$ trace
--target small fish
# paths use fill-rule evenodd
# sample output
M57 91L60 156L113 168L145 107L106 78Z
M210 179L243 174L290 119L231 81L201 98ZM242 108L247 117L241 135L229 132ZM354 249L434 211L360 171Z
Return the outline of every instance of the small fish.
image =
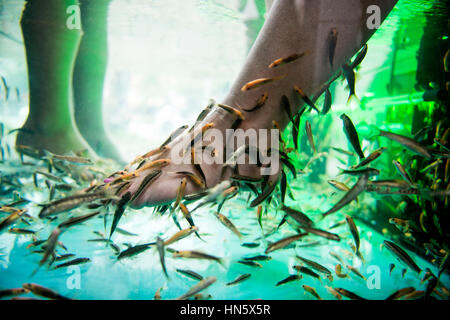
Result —
M259 195L250 203L250 207L252 208L257 206L260 204L270 196L268 195L271 195L277 185L277 183L274 183L270 184L269 182L269 184L260 195Z
M356 254L358 254L360 245L360 239L358 230L354 221L353 218L348 215L345 215L345 218L350 231L354 239L356 248Z
M369 175L362 175L357 182L346 194L338 203L326 212L322 214L322 218L326 217L328 215L337 211L349 203L356 199L359 194L364 191L368 182Z
M10 87L7 86L7 84L6 80L4 76L1 76L2 83L4 88L5 94L5 101L8 101L9 95Z
M245 117L242 112L237 109L230 106L229 106L222 104L218 104L219 107L236 116L241 120L245 120Z
M225 180L218 184L214 187L206 191L206 194L202 194L202 197L204 197L204 201L202 202L194 208L191 212L192 213L199 208L207 204L212 202L216 202L225 189L226 190L231 187L231 183L229 180Z
M62 182L62 179L59 177L50 173L44 172L45 171L36 170L35 173L38 174L42 175L48 178L57 182Z
M350 189L347 185L341 182L334 180L328 180L328 183L332 186L338 190L343 191L344 191L348 192Z
M382 187L404 188L408 188L410 185L407 181L403 180L373 180L375 181L370 181L369 180L368 185L372 185Z
M282 239L270 244L267 248L264 253L266 254L273 251L284 248L295 241L296 241L303 237L307 235L307 233L301 233L283 238Z
M377 149L364 159L357 165L351 167L351 169L357 169L366 165L378 158L387 148L383 147L378 149Z
M193 173L186 171L179 171L177 172L168 172L168 174L172 174L183 175L187 176L192 182L198 186L203 189L205 188L205 183L202 178L199 177Z
M344 296L353 300L367 300L350 291L342 288L335 288L336 291L340 294Z
M43 257L39 263L39 266L43 265L48 259L52 254L53 256L58 240L58 239L61 233L61 229L57 227L51 233L47 241L47 243Z
M325 285L325 287L328 291L329 292L335 297L339 300L342 300L342 296L333 288Z
M260 204L257 209L257 220L259 225L262 231L263 228L262 225L262 218L263 208Z
M341 264L343 264L343 260L342 259L336 252L332 251L329 252L331 256L338 260Z
M332 101L332 96L328 86L326 89L325 93L324 104L321 113L322 115L326 115L329 111L331 109Z
M46 153L46 158L50 158L53 160L59 160L68 162L72 163L83 164L91 164L93 163L91 159L75 156L70 156L60 155L54 154L46 150L44 150L45 155Z
M438 166L442 163L442 159L439 159L435 161L419 171L421 173L423 173L429 170L430 169L434 168Z
M23 288L10 288L12 289L8 289L0 290L0 298L10 297L11 296L15 296L28 293L29 292L27 289Z
M331 271L329 270L325 267L316 262L313 261L300 256L296 255L296 259L300 260L301 261L314 269L319 272L329 275L331 275Z
M85 203L92 202L99 199L112 198L116 197L111 195L104 191L99 192L83 194L78 194L59 199L51 202L47 204L41 205L43 208L39 214L39 218L43 218L61 213L62 212L69 211Z
M181 181L176 193L176 198L174 204L172 208L174 210L177 208L183 197L184 196L187 183L187 179L185 176Z
M214 277L209 277L201 280L194 286L191 288L186 293L175 299L176 300L184 300L194 295L207 288L214 283L217 279Z
M263 107L266 102L268 98L268 94L266 91L264 94L257 99L253 108L249 109L245 109L241 108L243 111L248 112L253 112L258 110L262 107Z
M346 224L346 220L340 220L342 221L338 221L328 228L328 230L330 230L336 228L345 224Z
M405 220L397 218L389 218L389 223L392 224L396 225L401 231L407 231L410 227L410 225L409 220Z
M262 268L262 265L259 263L254 261L246 260L240 260L236 262L242 264L249 266L255 267Z
M320 276L316 273L310 269L306 267L302 266L294 265L293 268L299 272L309 275L315 278L320 279Z
M185 131L188 127L188 125L183 125L175 130L174 132L170 134L169 138L161 145L159 149L161 150L163 148L168 144L173 141Z
M272 257L265 255L255 255L257 256L248 257L244 257L243 260L252 261L267 261L272 260Z
M139 187L135 192L128 202L133 202L140 197L140 196L149 185L153 182L161 175L162 171L160 170L155 170L146 176L141 183Z
M134 246L130 247L127 249L121 252L120 253L117 258L119 260L123 259L124 258L131 257L143 252L144 251L151 247L149 246L155 245L155 242L151 242L153 243L148 243Z
M50 289L34 283L25 283L21 286L23 286L23 288L34 293L34 294L42 297L51 299L56 300L70 300L70 299L64 296L63 296L56 292Z
M161 300L161 292L163 288L161 287L162 288L157 288L159 289L155 292L154 299L155 300Z
M313 137L312 133L311 124L308 120L306 120L305 125L305 127L307 135L309 142L310 145L314 153L316 153L317 152L315 146Z
M119 233L123 235L130 236L138 236L138 234L133 233L118 227L116 227L117 234L118 233Z
M298 141L300 122L300 116L298 115L293 118L293 139L295 150L298 150Z
M417 142L410 138L397 134L385 131L380 130L380 134L379 135L395 141L401 144L412 151L423 156L428 159L431 159L431 155L427 149L423 146Z
M286 206L283 204L281 208L284 212L292 218L298 223L303 226L310 227L314 225L314 222L305 214L300 211L294 209Z
M339 174L339 175L344 174L356 176L361 175L375 176L380 174L380 172L378 169L372 168L362 168L364 169L346 170L342 170Z
M56 269L62 268L74 265L77 265L89 262L91 260L88 258L78 258L74 259L64 263L56 265L55 268Z
M34 234L37 232L32 230L20 228L10 228L8 231L8 232L18 234Z
M402 297L411 293L415 291L415 288L413 287L409 287L405 288L398 290L390 295L390 296L385 299L387 300L394 300L402 298Z
M215 100L214 99L210 99L208 105L202 111L197 118L195 122L196 123L198 123L204 120L211 110L216 104ZM188 131L190 132L193 130L194 126Z
M281 203L283 203L285 202L285 198L287 189L287 177L284 171L285 170L281 170L281 180L280 184L281 198ZM260 207L259 205L258 209ZM261 223L260 224L261 226Z
M76 187L69 184L56 184L58 185L54 185L54 186L56 190L65 191L71 191Z
M302 276L297 274L292 274L294 275L290 275L286 278L276 283L276 286L278 286L294 281L301 280L302 278Z
M389 274L390 276L395 267L395 264L391 263L389 266Z
M339 241L341 240L339 236L339 235L323 230L309 227L303 226L298 227L308 233L311 233L316 235L330 240Z
M184 229L183 229L177 232L171 237L168 239L164 241L164 246L168 246L173 243L187 237L196 231L198 231L198 227L194 226L195 227L191 227Z
M296 91L304 101L309 107L313 109L319 114L320 114L320 112L315 105L311 100L304 92L300 87L296 86L294 86L295 93Z
M384 240L384 246L390 250L395 256L405 263L412 269L416 272L420 274L421 270L413 260L404 250L394 243L390 241L386 240Z
M167 279L168 278L169 278L166 268L165 263L165 250L164 252L165 242L158 236L156 240L156 244L158 251L160 259L160 264L161 262L162 269Z
M328 51L329 61L331 68L333 68L333 64L335 53L337 42L338 32L336 28L332 28L329 34L328 39L329 43L329 47Z
M300 58L309 53L309 51L304 51L306 52L299 53L295 53L283 58L281 58L274 60L270 65L269 63L268 68L274 68L291 62L295 61Z
M260 246L260 243L258 242L245 242L247 243L242 243L241 246L249 248L255 248Z
M416 186L412 181L406 170L399 161L395 160L392 161L392 162L399 173L411 187L415 188Z
M435 290L439 282L439 278L435 277L432 277L428 282L425 290L424 297L425 300L429 299L429 297L433 292L435 293L439 292Z
M357 55L353 61L350 65L349 67L352 69L354 69L358 66L360 65L360 64L364 59L367 53L368 49L368 48L367 44L364 44L362 48L357 54Z
M343 122L343 126L345 134L348 140L351 144L353 148L360 158L360 159L364 159L365 157L363 152L362 152L359 139L358 134L353 123L349 117L344 113L340 117Z
M286 77L288 75L286 74L283 75L271 78L262 78L251 81L245 84L241 89L241 91L246 91L257 88L263 85L270 83L274 81L280 80Z
M348 265L347 264L347 269L348 269L364 280L366 280L366 277L359 272L355 267Z
M197 280L201 280L204 278L201 275L191 270L176 269L176 271L184 275Z
M331 150L332 148L333 150L346 155L349 156L355 156L355 154L349 151L339 148L330 146Z
M355 90L355 73L353 69L347 64L343 64L342 67L343 73L345 78L346 78L349 89L349 96L347 100L347 102L348 104L350 100L353 96L354 97L358 100L359 100L356 95Z
M15 210L7 217L0 221L0 231L1 231L11 225L23 215L26 211L26 209L22 209L24 210ZM6 207L1 207L4 208Z
M404 300L408 300L422 298L424 296L425 292L426 291L416 291L416 290L410 293L404 296Z
M445 72L450 72L450 49L448 49L445 54L443 59L443 63Z
M240 275L234 280L225 284L228 286L233 285L244 281L250 278L251 274L244 274Z
M337 264L335 267L335 271L336 275L340 278L347 278L348 276L348 274L343 274L342 271L342 266L341 264Z
M112 242L109 242L110 247L113 249L115 254L118 255L120 254L121 250L119 246Z
M293 119L293 117L289 100L287 96L286 95L282 95L280 103L281 106L283 111L287 114L289 121L292 121Z
M290 158L286 157L283 157L283 155L280 159L283 165L287 167L290 171L294 178L295 180L297 177L297 172L294 165L288 160Z
M218 218L221 223L235 234L236 234L241 240L243 236L230 220L225 216L218 212L214 212L215 216Z
M323 300L318 294L316 290L312 287L307 285L302 285L303 289L307 292L311 294L319 300Z
M90 213L82 216L74 217L70 218L67 220L59 224L58 227L62 229L63 228L67 228L83 222L91 218L96 216L101 213L101 211L97 211L97 212Z
M65 260L67 259L75 256L75 254L67 253L69 254L65 254L59 255L55 257L55 261L60 261Z
M184 258L201 259L212 260L222 264L222 259L199 251L189 250L185 250L183 251L177 251L173 252L173 257L175 258L179 257Z
M402 270L402 279L403 279L407 271L407 269L405 268L403 269Z
M114 215L113 221L111 225L110 233L109 238L110 239L114 232L125 210L126 206L130 200L131 198L131 194L130 192L126 192L121 198L118 203Z
M171 160L169 159L156 159L158 160L151 161L146 163L139 167L133 172L131 173L133 176L139 174L139 173L150 169L154 169L156 168L160 169L164 167L169 165L171 162ZM149 174L150 176L152 173L160 171L161 170L156 170Z

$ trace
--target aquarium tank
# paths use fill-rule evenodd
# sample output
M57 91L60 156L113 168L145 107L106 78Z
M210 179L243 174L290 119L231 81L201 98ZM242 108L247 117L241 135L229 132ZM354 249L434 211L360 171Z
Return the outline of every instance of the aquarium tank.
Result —
M240 0L96 0L0 0L0 299L167 300L248 300L449 299L449 129L449 3L441 0L343 1L367 6L345 16L328 1ZM254 119L277 131L277 147L266 151L266 156L277 154L281 169L276 174L254 177L230 158L212 169L194 160L195 144L218 127L235 129ZM377 3L390 3L394 7L381 12L380 24L356 40L346 37L355 28L353 16L377 19ZM271 113L271 90L279 90L303 62L301 76L311 80L311 84L293 83L283 97L278 113ZM282 17L287 2L299 18L312 22L296 33ZM190 137L180 153L193 156L178 167L168 153L185 136ZM298 48L297 43L320 43L324 44L296 52L280 49L281 56L264 56L277 50L278 43L287 43L286 48ZM319 13L328 14L330 26L321 38L311 36L324 31L312 23ZM204 145L201 149L220 159L216 149ZM252 93L252 107L241 96ZM320 68L301 61L322 61ZM264 65L265 71L257 74L254 65ZM250 156L252 147L237 149ZM262 169L267 165L255 162Z

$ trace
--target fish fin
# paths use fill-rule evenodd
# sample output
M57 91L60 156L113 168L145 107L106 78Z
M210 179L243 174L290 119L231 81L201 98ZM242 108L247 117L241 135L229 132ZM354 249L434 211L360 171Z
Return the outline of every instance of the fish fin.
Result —
M349 104L352 99L355 100L357 100L355 101L359 104L361 104L361 101L360 100L355 93L354 93L350 95L347 100L346 104L349 105Z
M338 176L342 176L340 175L344 174L345 169L344 169L340 167L337 168L340 170L342 170L336 175Z

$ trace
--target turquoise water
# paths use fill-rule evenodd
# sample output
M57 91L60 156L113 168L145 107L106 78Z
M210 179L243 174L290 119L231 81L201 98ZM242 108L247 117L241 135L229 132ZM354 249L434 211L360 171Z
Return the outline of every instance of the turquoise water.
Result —
M178 250L198 250L223 258L223 267L219 263L173 258L167 251L166 262L170 279L166 280L162 272L157 250L152 248L134 257L118 261L113 249L104 243L87 241L98 237L92 231L108 234L114 208L108 210L106 229L103 214L62 234L60 239L67 249L57 248L59 254L72 253L79 257L89 257L91 261L76 268L50 269L43 267L32 276L42 256L28 247L33 236L12 234L5 230L0 233L0 289L18 287L27 282L38 283L74 299L151 299L160 287L163 300L176 298L197 282L178 273L174 269L191 269L204 277L215 276L218 280L205 291L215 299L316 299L302 289L302 284L314 287L323 299L334 299L324 286L345 288L369 299L384 299L396 290L410 286L424 291L426 284L419 281L425 273L417 275L381 246L384 240L399 235L395 233L383 235L377 232L387 214L375 212L380 199L366 192L359 199L325 220L319 222L318 215L331 207L342 195L328 185L327 180L336 178L339 164L336 153L329 153L319 172L310 171L289 182L296 200L288 200L287 205L305 212L325 230L348 214L353 216L359 229L364 263L351 252L352 236L345 224L333 230L343 239L336 242L310 235L295 243L293 247L271 253L272 260L261 262L262 268L249 267L236 262L242 258L264 253L268 242L296 233L288 223L264 240L260 237L277 226L282 217L274 200L263 220L264 233L259 227L255 209L247 209L247 191L227 202L222 211L246 237L241 241L212 215L212 209L202 208L195 212L194 219L204 243L192 235L170 246ZM155 3L142 7L139 2L115 1L111 7L109 24L110 44L110 61L105 88L106 121L119 148L128 160L161 142L173 129L186 122L192 122L210 96L219 100L225 94L243 62L249 48L245 20L240 14L238 1L185 2L182 8L189 18L182 22L177 14L180 1L171 1L159 8ZM429 8L429 1L402 1L369 44L369 52L358 73L357 91L365 98L390 97L385 89L392 60L393 35L403 25L409 26L404 33L410 34L423 23L423 10ZM51 223L37 219L40 208L37 204L48 201L49 192L41 175L36 188L33 184L32 173L37 169L46 171L46 163L24 158L33 165L22 165L13 147L15 135L11 134L1 140L7 160L0 164L1 188L0 204L6 204L14 200L14 192L33 202L24 206L35 219L30 227L21 222L14 226L36 230L37 239L46 239L57 224L69 217L88 213L84 207L60 215L59 220ZM306 115L318 137L316 141L319 151L325 150L328 144L344 149L348 147L338 116L345 110L355 120L365 152L380 147L370 137L369 126L382 122L389 129L400 130L410 126L411 111L405 113L404 118L392 119L386 124L385 105L376 104L363 110L345 104L347 92L343 83L335 88L333 111L320 119ZM21 95L5 102L2 98L0 113L6 132L22 125L27 113L26 71L24 65L23 45L17 43L5 45L9 40L2 38L1 70L11 86L20 88ZM135 245L154 241L157 236L169 237L178 230L168 216L155 214L152 207L136 210L128 208L118 227L136 234L132 236L116 232L112 239L123 251L128 244ZM293 265L300 265L295 254L318 262L333 271L333 282L322 276L320 281L306 275L299 281L276 287L277 282L294 273ZM3 6L14 9L2 15L3 30L20 40L19 20L21 5L14 1L2 1ZM413 72L416 66L411 63L417 50L419 37L412 37L401 54L397 67L404 73ZM338 253L345 263L355 267L368 278L368 282L351 273L345 280L336 276L334 269L338 261L329 254L330 250ZM435 275L438 269L412 252L408 251L421 269L430 268ZM308 143L302 136L300 161L304 167L308 159ZM233 286L225 286L239 275L251 273L249 280ZM97 164L106 174L97 176L99 181L119 167ZM257 242L259 246L252 249L241 246L242 242ZM440 279L447 288L450 284L450 278L444 273ZM61 174L67 183L77 185L76 180ZM153 32L146 32L149 25L148 15L152 17ZM193 73L205 80L192 83ZM392 160L383 154L378 163ZM387 169L382 178L390 178L392 172ZM196 34L194 45L187 34ZM393 272L389 275L390 263L396 263ZM68 194L57 191L55 199ZM153 50L152 43L160 43L158 50ZM151 50L154 54L150 60L146 53ZM400 203L403 199L399 196L393 198ZM0 220L8 214L0 212ZM402 278L403 268L409 269ZM167 72L173 76L167 81ZM181 221L183 228L189 225Z
M264 253L268 241L272 242L296 232L286 223L278 231L264 240L256 216L256 209L246 209L247 192L242 192L239 197L227 202L222 211L235 225L245 237L241 240L219 222L208 207L199 209L192 215L204 242L192 235L169 246L177 250L198 250L223 258L223 266L217 263L192 259L172 258L170 253L166 252L166 263L170 279L166 280L163 275L157 250L153 247L133 257L119 260L113 250L103 242L90 242L86 240L98 238L92 231L99 231L108 235L112 216L108 216L105 229L103 216L94 218L63 233L59 239L67 249L57 248L58 254L73 253L78 257L88 257L92 261L74 268L48 269L44 266L34 275L30 275L36 268L42 256L31 251L37 248L26 248L32 239L30 235L15 235L5 231L0 234L0 265L1 271L0 288L20 287L22 283L34 282L52 289L68 297L78 299L152 299L156 291L163 286L161 293L163 299L177 298L197 282L178 273L174 269L191 269L204 277L215 276L218 280L205 291L215 299L316 299L303 291L301 285L313 286L323 299L335 299L327 291L324 285L345 288L369 299L384 299L396 290L410 286L424 291L426 284L419 283L425 272L419 276L409 269L402 278L402 269L408 268L398 261L386 248L382 249L381 244L386 238L359 221L356 215L373 205L374 199L368 194L360 196L359 204L353 203L333 216L317 223L317 228L326 229L343 218L344 213L351 214L355 219L361 239L361 252L364 258L364 263L352 253L351 244L353 240L345 224L330 231L340 234L341 241L337 242L310 235L295 243L295 246L269 253L273 260L260 262L263 268L249 267L236 262L242 258ZM139 210L128 209L118 226L137 235L127 235L116 232L111 239L123 250L127 248L126 243L134 245L154 241L158 234L165 239L178 231L169 215L153 214L152 207ZM290 186L297 201L287 200L286 205L302 210L314 220L318 220L318 213L323 212L339 199L340 195L331 195L330 189L322 184L305 184L309 176L303 176ZM293 265L300 265L296 255L318 262L332 271L334 278L332 282L323 276L319 280L306 275L299 281L275 287L277 282L294 273ZM38 179L39 189L34 187L30 174L36 167L29 166L24 173L16 162L15 171L24 187L19 190L21 196L37 203L46 202L48 195L43 179ZM366 281L351 273L349 278L342 279L336 276L334 268L339 262L329 254L331 249L342 258L344 264L356 267L368 280ZM269 233L281 220L283 214L277 213L275 200L262 221L264 233ZM31 227L21 223L20 227L36 230L38 239L46 239L58 222L34 221ZM430 268L436 275L439 270L413 253L408 251L421 269ZM89 211L85 208L80 208L61 214L58 221L63 221L70 216L82 215ZM252 276L244 282L231 286L224 285L247 272ZM29 215L36 217L41 209L34 203L26 205ZM255 248L247 248L240 245L244 242L254 242L260 245ZM449 286L449 279L446 274L441 279L444 285ZM392 262L396 265L390 276L388 267ZM321 186L324 192L310 192ZM180 219L183 228L189 225ZM57 193L57 199L64 194ZM65 181L72 182L66 176Z

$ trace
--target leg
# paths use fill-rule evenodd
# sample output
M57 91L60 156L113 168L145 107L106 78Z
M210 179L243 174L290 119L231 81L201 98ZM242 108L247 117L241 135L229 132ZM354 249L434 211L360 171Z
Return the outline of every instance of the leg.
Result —
M80 37L80 30L69 30L66 26L66 11L68 6L77 4L76 0L35 0L26 2L25 8L21 20L21 25L25 45L29 79L29 113L23 128L28 129L20 132L17 136L16 145L26 145L40 150L44 149L56 153L63 154L71 151L76 152L84 150L88 150L92 157L96 155L85 142L79 133L73 121L71 105L72 68Z
M251 108L262 93L267 92L269 97L265 105L258 112L244 113L246 118L238 128L247 129L272 128L272 120L277 121L283 130L288 123L288 117L280 106L280 100L283 94L290 99L292 111L296 112L304 105L293 90L294 85L301 87L308 96L315 94L324 83L339 71L340 66L351 58L371 36L375 30L369 30L366 26L366 8L374 3L380 7L383 21L395 4L397 0L348 0L344 1L326 0L284 0L274 2L267 19L252 49L244 66L223 103L235 107ZM169 171L187 170L195 172L191 165L179 165L171 164L164 168L162 175L132 204L138 207L145 205L160 204L174 199L180 177L164 174ZM216 128L224 131L234 123L235 117L228 114L223 109L217 108L198 126L200 127L207 123L214 123ZM250 91L241 92L241 87L248 82L259 78L272 77L287 73L285 78ZM208 165L204 164L202 168L207 178L208 188L216 185L220 180L221 164ZM276 68L267 67L273 60L309 50L311 52L295 62ZM328 62L328 36L332 28L338 29L338 36L333 69ZM138 189L144 176L136 178L129 190L133 193ZM250 175L256 171L254 167L242 168L242 174ZM187 184L187 193L200 190L193 185ZM180 138L168 145L173 149L183 140ZM170 154L163 154L162 158L170 158Z
M101 156L120 160L120 156L110 140L107 136L103 121L102 104L104 82L107 64L107 16L110 0L79 0L80 4L82 29L83 33L74 67L73 80L74 110L75 120L78 128L83 137L96 152Z

